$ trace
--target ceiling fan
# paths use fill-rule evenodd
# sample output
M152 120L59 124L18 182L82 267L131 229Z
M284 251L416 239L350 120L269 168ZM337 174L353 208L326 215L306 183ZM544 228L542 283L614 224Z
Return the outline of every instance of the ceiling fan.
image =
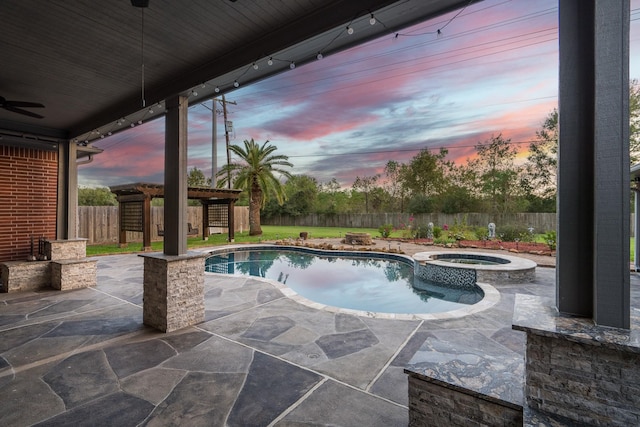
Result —
M44 105L39 103L22 101L12 101L0 96L0 108L13 112L36 118L44 118L44 116L22 109L25 108L44 108Z

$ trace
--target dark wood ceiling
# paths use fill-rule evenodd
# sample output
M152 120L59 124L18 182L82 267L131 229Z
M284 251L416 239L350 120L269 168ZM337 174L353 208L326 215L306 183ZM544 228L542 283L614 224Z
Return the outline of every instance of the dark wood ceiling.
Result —
M1 0L0 5L2 24L0 55L0 95L8 100L43 103L46 108L26 108L44 116L41 120L0 108L0 135L23 135L47 137L54 140L78 138L91 141L114 127L117 120L126 117L125 125L162 114L163 108L152 108L169 97L178 94L189 95L194 90L199 94L190 96L190 102L200 102L217 94L216 86L223 92L233 89L234 79L244 85L288 69L291 60L299 64L314 60L319 51L329 54L469 4L469 0L198 0L151 0L148 8L133 7L130 0ZM376 26L368 23L372 12L378 19ZM348 24L357 30L350 36L345 31ZM271 67L265 63L270 56L277 59ZM142 93L143 62L144 66L144 108ZM252 69L253 62L258 62L259 70Z

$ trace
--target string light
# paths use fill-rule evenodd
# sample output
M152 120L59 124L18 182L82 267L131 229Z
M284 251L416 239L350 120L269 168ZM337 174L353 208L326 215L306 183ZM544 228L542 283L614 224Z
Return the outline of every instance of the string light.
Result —
M319 52L316 57L318 61L319 60L323 59L323 54Z
M289 66L290 69L295 69L296 66L294 62L292 61Z
M255 62L253 64L253 68L254 70L258 70L259 68L258 64Z
M239 88L239 83L236 79L233 84L233 86L237 88L238 86Z
M216 92L214 93L219 93L220 91L220 90L219 86L216 86L214 90Z
M346 27L347 34L351 35L355 32L354 31L353 27L349 26Z
M268 65L271 66L273 65L273 59L274 58L270 57L267 62Z
M372 13L370 18L369 21L370 25L372 25L372 26L376 24L376 18L375 18L373 13Z

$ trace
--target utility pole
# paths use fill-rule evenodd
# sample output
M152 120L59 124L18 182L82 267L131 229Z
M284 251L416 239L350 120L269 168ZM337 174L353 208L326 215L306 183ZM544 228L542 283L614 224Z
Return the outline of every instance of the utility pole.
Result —
M229 167L230 163L229 136L229 132L227 116L227 109L226 107L227 103L234 105L238 104L234 101L226 101L224 93L223 93L221 104L222 102L223 110L224 123L225 129L226 148L227 158L227 167ZM228 188L231 189L231 180L230 171L231 170L227 169L227 180Z
M210 184L211 188L216 188L217 162L217 116L216 107L217 99L213 98L211 113L212 111L212 173L211 180Z

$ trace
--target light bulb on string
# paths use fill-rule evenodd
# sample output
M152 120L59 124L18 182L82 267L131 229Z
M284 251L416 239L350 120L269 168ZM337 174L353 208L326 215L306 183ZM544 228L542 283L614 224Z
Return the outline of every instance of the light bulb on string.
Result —
M371 16L369 20L370 25L375 25L376 23L376 19L372 13Z
M267 62L267 63L269 66L273 65L273 61L272 57L270 57Z
M217 85L214 90L216 92L214 93L219 93L220 91L219 87Z
M316 57L318 59L316 60L320 60L324 58L323 57L322 53L319 52Z
M353 27L349 26L348 27L347 25L346 30L349 35L351 35L355 32L354 31Z
M233 86L237 88L238 86L239 88L239 83L236 79L233 84Z
M291 70L292 69L295 69L296 66L294 62L291 62L289 66Z
M258 64L254 62L253 64L253 68L254 70L258 70L259 68Z

